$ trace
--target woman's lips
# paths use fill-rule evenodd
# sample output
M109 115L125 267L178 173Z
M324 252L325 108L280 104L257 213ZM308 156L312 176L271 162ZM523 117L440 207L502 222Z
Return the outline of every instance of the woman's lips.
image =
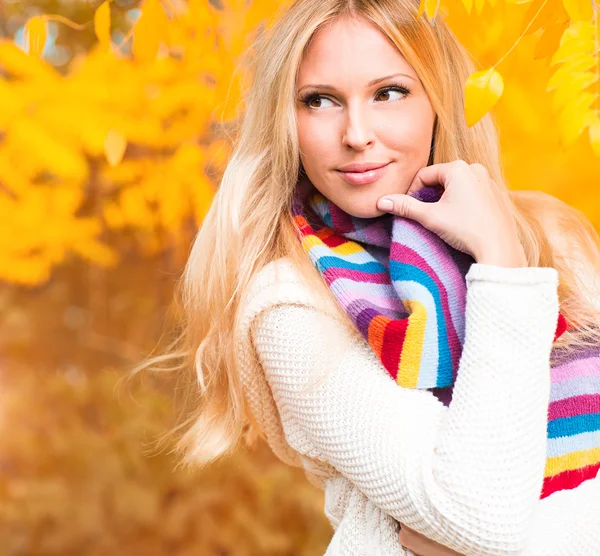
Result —
M354 185L361 185L373 183L385 174L390 163L388 163L380 167L361 172L347 172L339 170L336 170L345 182Z

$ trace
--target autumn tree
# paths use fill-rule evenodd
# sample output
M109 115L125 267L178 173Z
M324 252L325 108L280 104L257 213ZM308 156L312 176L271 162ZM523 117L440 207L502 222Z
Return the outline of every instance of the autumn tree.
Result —
M176 237L189 236L207 211L229 152L230 139L240 112L242 93L250 78L242 60L255 31L272 22L287 1L263 0L145 0L141 2L108 0L71 14L41 12L24 18L20 38L9 36L0 41L0 245L0 279L25 285L46 282L55 266L76 255L94 264L108 266L119 263L119 240L127 236L144 253L153 253L177 245ZM469 77L465 85L465 113L468 124L473 126L496 105L505 91L503 72L525 64L517 55L524 41L534 44L533 58L545 62L549 74L544 79L545 96L551 100L551 120L561 144L557 148L569 149L584 135L596 155L600 157L599 74L599 21L596 0L434 0L421 0L418 17L446 17L459 37L468 43L475 36L488 34L489 43L471 50L482 68ZM62 63L52 62L49 32L87 38ZM7 21L10 4L4 3L3 14ZM63 4L39 3L43 6L63 8ZM482 58L494 61L484 66Z

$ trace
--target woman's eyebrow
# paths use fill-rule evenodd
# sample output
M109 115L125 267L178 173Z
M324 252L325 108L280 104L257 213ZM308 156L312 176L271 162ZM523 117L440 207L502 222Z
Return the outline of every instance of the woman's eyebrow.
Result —
M400 76L404 76L414 80L416 78L408 74L402 73L393 74L378 78L371 81L367 84L367 87L370 87L376 84L391 78ZM332 90L336 88L333 85L319 84L310 85L312 84L307 84L298 89L298 93L305 88L323 89L327 89Z

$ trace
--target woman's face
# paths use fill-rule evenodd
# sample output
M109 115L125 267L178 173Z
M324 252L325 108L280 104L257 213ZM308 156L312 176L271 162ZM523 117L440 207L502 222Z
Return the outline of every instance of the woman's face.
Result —
M427 165L430 154L435 116L431 103L415 72L391 41L373 25L363 20L345 19L336 20L317 31L306 51L299 69L296 109L301 160L309 180L322 194L349 214L359 217L375 217L383 213L375 207L377 200L385 194L406 192L418 170Z

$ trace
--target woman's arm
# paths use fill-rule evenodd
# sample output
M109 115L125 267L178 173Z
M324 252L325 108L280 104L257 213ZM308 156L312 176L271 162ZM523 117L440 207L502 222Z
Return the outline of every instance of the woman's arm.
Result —
M540 501L535 514L534 522L528 544L521 556L597 556L600 548L600 473L596 479L586 481L575 489L560 491ZM457 555L459 554L404 526L399 535L399 543L421 556L442 556Z
M574 489L555 492L550 496L538 502L527 546L521 556L597 556L600 552L600 472L595 479L587 480Z
M288 442L302 454L327 461L361 490L381 510L420 533L459 552L472 555L518 554L526 545L541 488L546 458L546 429L549 392L549 357L558 317L557 272L551 268L506 268L474 263L467 276L466 336L452 403L447 409L427 390L406 390L395 384L366 343L348 334L335 319L310 307L285 305L266 310L254 323L253 341L277 404ZM335 346L342 354L337 362L332 361ZM315 373L323 378L315 384Z

